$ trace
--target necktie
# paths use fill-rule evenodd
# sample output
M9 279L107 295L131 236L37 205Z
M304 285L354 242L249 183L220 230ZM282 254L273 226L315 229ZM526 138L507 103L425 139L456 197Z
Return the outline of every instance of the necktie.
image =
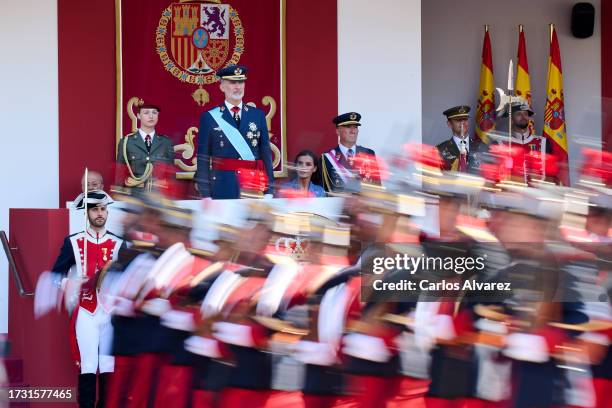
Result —
M347 160L350 167L353 167L354 161L354 153L352 149L352 148L347 150Z
M240 126L240 121L241 119L239 114L240 110L241 109L237 106L233 106L231 109L231 112L232 110L234 120L235 120L238 127Z
M145 143L147 150L148 151L150 152L152 144L151 137L151 136L147 134L145 138Z
M459 171L463 172L467 171L467 149L465 140L461 140L460 149L459 167Z

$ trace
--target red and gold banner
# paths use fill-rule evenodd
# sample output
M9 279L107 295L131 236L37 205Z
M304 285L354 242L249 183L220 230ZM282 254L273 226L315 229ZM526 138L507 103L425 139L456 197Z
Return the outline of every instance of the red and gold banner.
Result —
M560 49L558 40L554 26L551 25L551 30L550 53L548 64L547 86L543 133L551 144L552 142L553 152L557 158L559 171L558 176L559 181L564 185L569 185L568 152L568 146L564 105L564 97L562 71Z
M483 43L481 68L480 75L480 81L476 114L476 133L482 142L489 143L488 132L495 130L495 113L494 90L495 92L493 69L492 55L490 38L488 25L486 26Z
M532 101L532 95L528 62L524 29L522 25L519 25L519 38L517 56L516 91L516 95L524 98L530 107L533 108ZM529 119L529 128L532 134L535 132L535 128L534 119Z
M272 146L275 174L281 175L286 161L284 82L284 0L211 0L207 1L181 0L116 0L117 41L117 139L137 129L136 107L141 101L158 105L162 109L156 131L171 138L175 146L177 178L190 179L196 168L197 137L200 114L222 103L223 99L215 73L219 68L232 64L246 65L249 69L244 101L265 111Z

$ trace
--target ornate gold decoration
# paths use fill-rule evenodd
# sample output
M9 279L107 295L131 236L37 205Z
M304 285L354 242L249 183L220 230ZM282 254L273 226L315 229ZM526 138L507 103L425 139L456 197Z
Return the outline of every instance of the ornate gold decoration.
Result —
M271 122L276 113L276 106L277 106L276 102L273 97L269 96L265 96L262 100L262 104L265 106L270 106L270 108L267 114L266 115L266 121L268 129L270 135L273 135Z
M176 174L177 179L181 179L188 180L193 179L197 166L197 157L193 157L196 156L194 140L198 131L198 127L190 127L185 135L185 143L174 146L174 152L180 152L182 159L174 159L174 163L181 171ZM193 158L193 165L186 164L183 160L188 160Z
M192 93L192 96L195 102L200 106L204 106L210 100L208 92L205 90L200 86L197 90Z
M277 104L274 98L270 96L265 96L262 100L262 105L271 107L266 115L266 123L268 128L269 134L271 139L274 134L272 131L272 119L276 113L276 108ZM271 148L273 155L273 168L277 167L281 161L281 153L278 147L274 143L270 143Z
M194 3L205 3L220 4L221 0L180 0L179 3L187 3L185 2Z
M281 153L279 149L274 143L270 143L271 150L273 154L273 162L272 167L274 168L280 164L281 158Z
M141 98L137 97L133 97L131 98L130 98L127 104L127 111L128 115L131 120L131 132L136 132L138 128L137 119L137 117L133 110L134 106L138 107L143 105L145 103L144 102Z

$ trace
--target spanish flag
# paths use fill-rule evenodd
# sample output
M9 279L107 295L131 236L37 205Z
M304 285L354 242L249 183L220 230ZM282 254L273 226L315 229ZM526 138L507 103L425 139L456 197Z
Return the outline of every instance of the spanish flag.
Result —
M494 82L492 56L489 32L489 27L485 25L485 31L483 44L478 101L476 113L476 134L483 143L489 143L488 132L495 130L495 112L494 89Z
M552 143L552 150L557 158L559 171L558 176L559 182L565 185L569 185L568 152L568 146L564 106L564 100L561 59L559 45L554 25L550 25L551 33L550 52L548 68L547 85L547 97L545 106L543 135L548 139L548 143Z
M517 67L516 83L515 88L516 95L524 98L530 107L532 107L532 95L530 82L530 78L526 46L525 38L525 34L523 29L523 25L519 25L519 37L517 57L518 62ZM529 128L532 134L535 132L535 127L533 119L530 119L529 124Z

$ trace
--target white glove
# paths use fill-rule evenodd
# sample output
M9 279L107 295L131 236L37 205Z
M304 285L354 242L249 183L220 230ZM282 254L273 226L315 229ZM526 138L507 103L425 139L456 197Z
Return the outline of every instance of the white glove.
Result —
M59 278L58 274L46 271L41 274L38 280L36 287L34 301L34 313L36 320L47 314L52 310L57 309L59 304L61 304L61 299L62 291L58 279Z
M225 322L218 322L213 324L214 337L220 341L229 344L245 347L255 347L255 343L253 338L251 326Z

